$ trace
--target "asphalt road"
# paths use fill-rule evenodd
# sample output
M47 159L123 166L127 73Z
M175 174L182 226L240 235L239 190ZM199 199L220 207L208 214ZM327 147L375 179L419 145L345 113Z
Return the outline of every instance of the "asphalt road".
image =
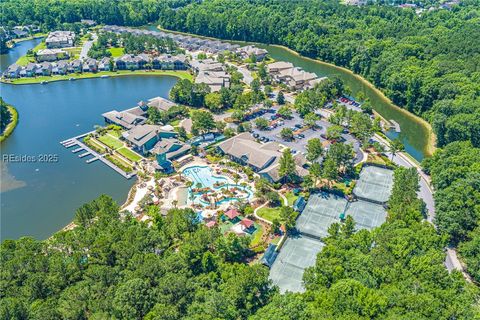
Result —
M96 34L94 32L92 35L92 40L87 41L83 44L82 49L80 55L80 59L84 59L88 58L88 52L92 46L93 44L97 39L98 38Z

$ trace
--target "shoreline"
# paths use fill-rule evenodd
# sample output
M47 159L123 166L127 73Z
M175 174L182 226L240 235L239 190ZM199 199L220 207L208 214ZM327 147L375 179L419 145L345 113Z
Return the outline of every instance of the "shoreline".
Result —
M177 34L199 37L200 38L215 40L220 40L238 43L266 45L283 49L297 56L315 63L330 67L354 77L355 79L374 91L379 97L387 102L391 108L402 113L413 121L418 123L428 131L427 144L425 147L425 152L427 157L433 155L436 149L436 137L430 124L424 119L412 113L407 110L396 105L378 88L369 81L363 77L346 68L324 61L304 56L297 52L283 45L272 44L268 44L257 42L248 42L240 40L232 40L216 38L179 31L174 31L157 26L157 28L161 31Z
M27 78L21 78L15 79L11 81L6 81L3 77L0 81L1 83L11 85L21 85L42 84L42 82L46 82L47 84L51 82L68 81L72 78L76 80L80 80L98 78L102 78L102 76L109 76L104 78L116 77L125 76L171 76L176 77L180 79L188 79L192 81L193 77L188 71L180 70L182 71L164 70L153 71L139 70L134 71L124 70L114 72L110 71L94 73L89 72L77 74L75 73L67 75L55 76L46 76Z
M9 122L5 128L4 132L0 135L0 142L2 142L5 140L12 134L18 123L18 117L19 119L18 111L12 106L7 104L7 108L9 112L11 117L11 121Z

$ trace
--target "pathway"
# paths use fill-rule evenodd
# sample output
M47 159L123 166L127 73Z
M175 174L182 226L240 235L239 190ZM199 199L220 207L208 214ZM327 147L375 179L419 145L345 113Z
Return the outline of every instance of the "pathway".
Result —
M83 44L79 58L82 59L87 59L88 57L88 52L91 48L93 44L97 39L98 38L96 33L93 33L92 36L92 40L87 41Z
M238 72L240 72L243 76L243 82L250 86L250 85L253 80L253 76L252 76L250 71L244 66L239 66L229 62L226 62L227 65L232 66L237 68Z
M267 202L266 202L260 206L255 209L254 210L253 215L254 213L255 218L259 219L259 220L269 224L272 224L272 222L259 216L258 217L257 211L262 208L269 204L268 200Z

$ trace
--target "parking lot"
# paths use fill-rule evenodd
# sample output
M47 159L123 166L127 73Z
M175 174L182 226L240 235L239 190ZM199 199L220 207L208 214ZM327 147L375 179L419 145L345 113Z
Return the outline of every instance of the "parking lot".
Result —
M326 135L326 131L332 124L324 120L317 120L317 129L308 129L301 131L301 136L297 135L296 134L294 140L288 141L283 139L280 134L283 128L291 128L293 132L298 132L303 126L303 120L298 113L294 112L293 111L291 119L285 119L277 118L278 119L274 127L268 130L258 130L255 125L255 120L260 117L267 119L268 121L272 121L276 118L275 114L279 107L272 107L272 111L251 119L249 119L252 125L252 132L253 136L263 142L274 141L282 144L294 151L305 155L307 142L312 138L319 138L323 142L328 141L323 137ZM351 134L342 134L342 138L348 143L352 145L355 152L355 163L359 163L363 158L363 154L360 149L360 144Z

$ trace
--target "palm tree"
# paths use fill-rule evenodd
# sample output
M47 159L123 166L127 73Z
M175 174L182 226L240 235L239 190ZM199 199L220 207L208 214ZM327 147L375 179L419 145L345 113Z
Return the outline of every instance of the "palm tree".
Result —
M172 200L172 205L173 203L174 208L177 208L178 200Z
M397 138L397 139L392 140L389 145L389 151L392 155L392 156L391 160L393 161L394 156L399 152L405 151L404 150L404 146L401 140Z

